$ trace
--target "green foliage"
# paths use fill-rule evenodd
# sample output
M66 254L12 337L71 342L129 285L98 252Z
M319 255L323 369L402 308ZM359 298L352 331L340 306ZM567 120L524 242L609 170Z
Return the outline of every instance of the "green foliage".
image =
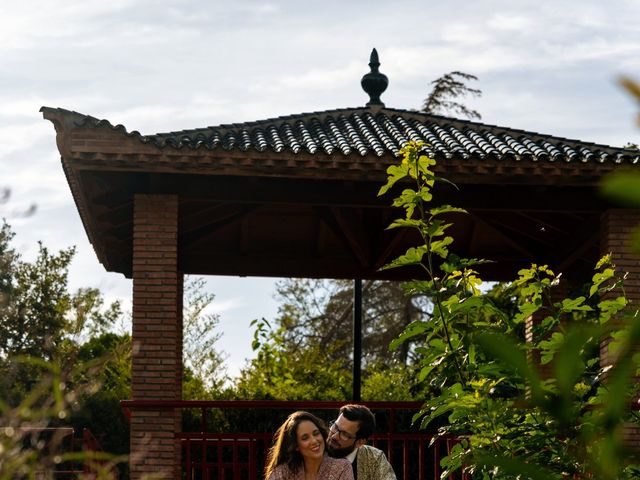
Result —
M628 407L638 391L631 379L637 372L639 356L635 350L640 341L640 323L629 309L609 255L598 262L585 294L554 301L560 277L545 265L536 265L520 271L513 282L495 287L500 292L482 292L480 275L472 267L483 260L458 258L447 250L454 240L446 234L452 216L465 213L459 208L430 206L432 189L437 180L430 169L434 163L420 153L421 143L409 143L402 151L403 165L390 167L388 181L380 193L391 190L395 184L406 179L415 185L396 196L393 204L404 209L404 217L394 222L390 228L404 227L416 230L424 241L390 263L387 268L420 265L425 273L425 279L408 283L405 290L432 296L432 314L428 321L416 320L390 345L393 349L414 338L422 338L422 344L414 349L421 354L417 379L427 381L433 394L413 419L423 426L440 425L439 434L456 436L462 440L443 462L443 479L454 470L466 469L475 479L530 478L560 479L575 476L605 479L632 478L635 458L625 447L621 433L626 423L638 424L637 415ZM610 338L609 356L616 359L612 366L599 365L599 347L602 338ZM531 341L524 342L525 323L533 317L539 319L531 328Z
M640 192L637 187L640 182L640 174L636 171L622 171L609 175L602 184L602 192L622 205L632 207L640 204Z
M12 275L12 283L3 314L0 318L0 356L4 357L16 355L41 355L46 359L52 359L62 342L67 326L66 314L71 308L71 298L67 290L67 270L74 253L73 249L62 250L56 255L51 255L46 248L40 244L38 258L32 263L18 261Z
M68 324L66 333L71 336L78 338L90 338L97 337L109 331L123 315L120 303L115 301L106 307L102 293L98 288L81 288L71 295L70 300L71 308L67 315Z
M53 254L41 244L36 259L32 262L22 261L10 246L13 234L7 224L3 224L0 234L0 374L0 388L3 400L11 405L17 405L39 381L41 372L29 362L15 362L14 359L27 356L56 362L61 365L71 365L76 362L77 344L88 336L104 332L121 314L119 303L115 303L105 307L102 296L97 289L88 288L70 292L68 288L68 269L75 250L71 248Z
M272 330L265 319L252 322L256 327L256 339L253 346L258 348L256 357L247 368L243 370L236 384L237 395L241 398L287 400L337 400L350 397L352 380L349 368L344 359L336 358L332 351L332 345L328 345L324 348L317 346L309 346L299 349L287 343L283 336L283 328Z
M368 401L396 401L409 400L415 398L419 390L419 386L415 385L415 374L413 368L404 364L394 363L390 365L382 364L370 368L362 383L362 397Z

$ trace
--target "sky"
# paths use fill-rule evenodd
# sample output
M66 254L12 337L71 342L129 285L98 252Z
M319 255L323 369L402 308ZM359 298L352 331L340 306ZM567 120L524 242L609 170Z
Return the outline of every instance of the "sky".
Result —
M466 105L479 111L485 123L617 146L640 141L640 130L634 122L638 107L616 82L622 74L640 81L640 2L636 0L434 1L400 0L391 1L121 0L6 0L0 7L0 187L11 188L11 199L0 206L0 215L6 218L16 234L13 246L28 260L35 258L39 239L52 251L75 245L78 251L70 270L70 287L100 287L108 300L120 299L127 308L131 301L131 281L118 274L106 272L98 262L87 239L63 173L52 124L42 119L41 105L78 111L146 134L257 120L312 111L363 106L369 99L359 85L374 46L390 85L381 98L389 108L418 109L429 91L431 80L456 69L479 77L471 86L482 90L482 97L468 100ZM234 376L252 354L250 320L276 317L278 305L274 297L275 278L207 277L208 289L216 296L211 310L219 314L223 339L219 347L228 354L228 372ZM20 214L35 202L37 213L26 217Z

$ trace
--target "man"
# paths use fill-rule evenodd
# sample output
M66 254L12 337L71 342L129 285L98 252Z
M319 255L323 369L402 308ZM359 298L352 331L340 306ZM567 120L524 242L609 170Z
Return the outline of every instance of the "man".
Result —
M396 480L395 474L384 453L380 450L366 444L368 438L375 431L375 419L373 414L367 407L362 405L349 404L343 406L340 410L338 418L330 424L330 429L327 444L329 454L333 457L346 458L351 462L356 480Z

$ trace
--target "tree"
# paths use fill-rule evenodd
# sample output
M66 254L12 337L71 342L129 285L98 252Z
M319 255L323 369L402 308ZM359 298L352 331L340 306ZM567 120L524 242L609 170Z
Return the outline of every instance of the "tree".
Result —
M331 345L333 353L336 357L347 359L352 356L353 334L353 282L344 280L286 279L276 283L276 297L281 303L276 323L282 330L282 341L293 349ZM409 349L389 353L388 344L410 323L420 316L421 312L411 300L406 298L397 282L381 281L363 281L363 367L379 362L396 362L407 363L410 359L411 353Z
M183 345L183 366L190 371L185 377L185 398L192 399L197 399L196 395L208 394L206 395L218 394L224 390L229 379L224 364L226 355L216 348L223 334L217 331L220 319L218 315L210 311L216 296L205 290L206 284L204 279L196 277L188 277L185 281L185 298L183 312L183 330L184 334Z
M483 94L480 89L475 89L467 86L465 82L471 80L477 80L477 76L457 71L453 71L442 76L431 82L432 87L431 91L423 103L422 110L424 112L434 114L444 114L461 115L470 119L481 119L480 113L475 110L469 108L455 99L466 96L479 97Z
M73 335L103 331L121 314L118 302L113 304L105 310L101 293L96 289L81 289L71 294L68 289L68 269L75 252L75 248L69 248L52 255L40 242L38 255L34 263L23 261L6 245L11 237L8 227L4 225L3 234L6 243L0 246L2 260L0 276L4 293L4 300L0 317L0 358L22 355L38 356L51 361L59 351L66 339Z

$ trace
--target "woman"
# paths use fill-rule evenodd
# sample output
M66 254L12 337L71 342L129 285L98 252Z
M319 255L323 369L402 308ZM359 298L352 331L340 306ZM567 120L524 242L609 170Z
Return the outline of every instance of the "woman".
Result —
M354 480L352 467L349 461L345 459L335 459L328 456L326 452L326 443L328 432L323 422L317 417L307 412L298 411L291 414L278 429L274 436L274 443L269 451L265 471L265 479L270 480Z

